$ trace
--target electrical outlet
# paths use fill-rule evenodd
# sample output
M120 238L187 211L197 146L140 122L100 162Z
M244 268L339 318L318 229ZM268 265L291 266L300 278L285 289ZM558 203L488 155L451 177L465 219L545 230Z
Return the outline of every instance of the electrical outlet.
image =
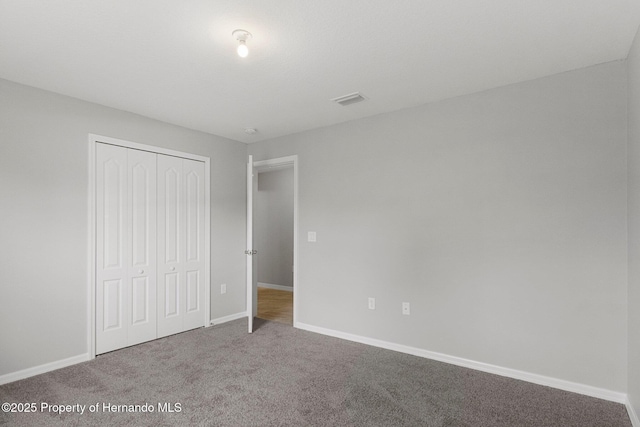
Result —
M375 298L371 297L369 297L368 300L368 308L371 310L375 310Z
M226 294L227 290L227 285L225 284L221 284L220 293L222 294Z
M402 314L405 315L410 315L410 303L408 302L403 302L402 305Z

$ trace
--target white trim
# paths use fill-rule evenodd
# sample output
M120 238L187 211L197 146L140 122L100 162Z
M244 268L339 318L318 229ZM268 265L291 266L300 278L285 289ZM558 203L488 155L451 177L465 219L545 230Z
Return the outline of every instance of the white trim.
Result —
M387 349L472 369L546 386L624 404L627 402L627 394L555 378L489 364L408 346L375 339L315 326L299 322L293 325L301 329L334 337Z
M204 300L204 328L211 326L210 320L211 312L211 240L211 227L211 205L211 190L210 186L211 176L211 166L209 157L204 157L205 171L205 181L204 185L205 197L205 204L204 245L205 245L204 252L205 263L204 276L205 291Z
M237 313L217 318L210 321L210 326L213 325L217 325L232 321L238 319L243 318L247 316L247 311Z
M98 143L103 143L125 147L160 154L200 161L207 163L211 158L199 155L165 148L128 141L94 134L89 134L89 142Z
M253 215L254 183L257 178L254 167L252 155L248 155L247 163L246 200L246 252L246 269L245 273L246 277L246 311L248 319L248 333L253 333L253 320L257 311L257 294L253 291L257 291L254 287L254 279L257 279L257 272L254 271L254 243L253 239L254 223ZM254 301L254 294L256 297L256 301Z
M89 157L88 161L89 165L88 170L89 175L88 180L88 254L89 258L87 263L88 267L88 276L87 281L89 289L87 293L88 299L87 303L88 305L87 316L88 320L87 329L88 338L87 336L88 354L90 360L96 358L95 331L96 318L95 311L95 285L96 271L95 267L96 259L96 196L95 192L96 188L96 145L92 140L92 136L90 133L88 152Z
M278 158L263 160L254 162L254 167L256 168L256 172L260 173L287 169L295 166L296 159L296 155L290 156Z
M95 309L96 299L95 295L96 229L95 218L96 214L95 193L95 183L96 143L103 143L155 153L199 161L203 162L205 167L205 271L204 275L205 287L205 307L203 321L203 327L211 326L210 319L211 314L210 299L210 290L211 286L210 279L211 266L210 247L210 224L211 220L210 209L210 169L211 165L209 157L153 146L89 133L88 138L89 147L88 151L89 155L88 200L88 223L89 231L88 243L89 247L88 278L88 306L88 334L87 341L89 350L88 354L89 360L96 357L95 344Z
M633 427L640 427L640 418L639 418L627 396L627 398L625 402L624 402L630 419Z
M294 174L294 243L293 266L293 288L294 292L293 299L293 324L295 325L299 316L300 311L299 308L299 284L298 280L299 260L298 254L299 242L298 244L299 236L299 228L298 224L299 208L299 168L298 155L288 157L293 160Z
M48 372L67 367L73 365L91 360L91 357L89 353L83 354L60 360L29 368L0 376L0 385L2 385L23 379Z
M298 261L298 236L299 230L298 223L299 201L299 168L298 155L292 155L283 157L253 162L254 167L259 172L264 172L270 170L277 170L293 166L294 176L294 203L293 207L294 211L294 232L293 255L293 285L292 289L293 293L293 324L295 328L298 323L299 313L299 293L298 272L299 268Z
M293 288L292 286L288 286L273 284L261 282L258 282L257 285L259 287L278 290L290 292L293 292Z

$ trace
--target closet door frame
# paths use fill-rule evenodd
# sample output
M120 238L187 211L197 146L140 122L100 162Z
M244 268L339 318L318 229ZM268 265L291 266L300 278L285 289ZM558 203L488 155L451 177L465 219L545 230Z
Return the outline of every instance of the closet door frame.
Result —
M90 359L96 358L96 254L96 244L97 238L96 225L96 171L96 145L100 143L112 145L203 162L205 167L204 186L205 209L204 216L205 221L204 228L205 233L204 240L204 285L204 315L202 321L204 327L210 326L210 262L210 158L185 152L162 148L94 134L88 134L89 147L88 152L88 170L89 174L88 183L89 204L88 209L88 226L89 230L88 249L89 258L88 285L87 293L88 297L87 340Z

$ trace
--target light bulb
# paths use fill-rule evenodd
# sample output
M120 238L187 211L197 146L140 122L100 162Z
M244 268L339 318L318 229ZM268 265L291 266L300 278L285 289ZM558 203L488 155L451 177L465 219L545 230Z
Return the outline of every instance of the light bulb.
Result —
M237 49L237 52L239 56L243 58L247 56L249 52L248 48L244 42L242 41L241 41Z

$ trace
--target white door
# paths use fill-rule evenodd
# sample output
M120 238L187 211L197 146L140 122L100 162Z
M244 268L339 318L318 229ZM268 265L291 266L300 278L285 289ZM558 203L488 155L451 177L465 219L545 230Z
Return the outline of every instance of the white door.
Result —
M248 158L247 171L247 241L246 245L247 249L244 253L247 255L246 270L246 306L248 321L248 332L253 333L253 320L257 313L257 277L256 273L257 259L257 252L254 248L253 227L253 218L254 210L253 203L257 180L257 175L253 166L253 158L250 154Z
M130 310L128 314L130 321L127 345L133 345L156 338L156 311L157 303L156 292L157 288L156 273L157 268L156 255L156 154L138 150L128 149L128 176L130 224L130 233L128 237L128 243L130 256L129 279Z
M155 154L104 144L96 144L96 196L97 227L96 268L96 353L102 353L156 338L155 257Z
M158 174L157 218L158 228L158 338L203 326L204 313L204 162L157 154Z
M158 336L161 337L177 333L182 331L181 303L185 296L183 281L184 271L181 271L181 259L184 255L184 231L183 227L184 207L183 201L184 193L181 189L183 185L182 172L182 159L164 155L158 155L157 163L158 169L157 221L158 243Z
M193 329L203 326L203 320L205 313L204 293L205 287L204 281L205 277L205 217L204 213L205 199L204 181L205 173L204 163L198 161L183 159L183 173L185 185L185 217L186 225L185 235L186 239L185 246L186 246L184 263L185 271L185 285L186 289L183 330Z
M96 353L102 353L126 346L127 340L126 312L128 308L127 293L125 288L128 270L126 264L128 257L126 239L128 234L127 193L127 154L125 149L108 145L98 144L96 148L96 190L97 227L96 300Z

